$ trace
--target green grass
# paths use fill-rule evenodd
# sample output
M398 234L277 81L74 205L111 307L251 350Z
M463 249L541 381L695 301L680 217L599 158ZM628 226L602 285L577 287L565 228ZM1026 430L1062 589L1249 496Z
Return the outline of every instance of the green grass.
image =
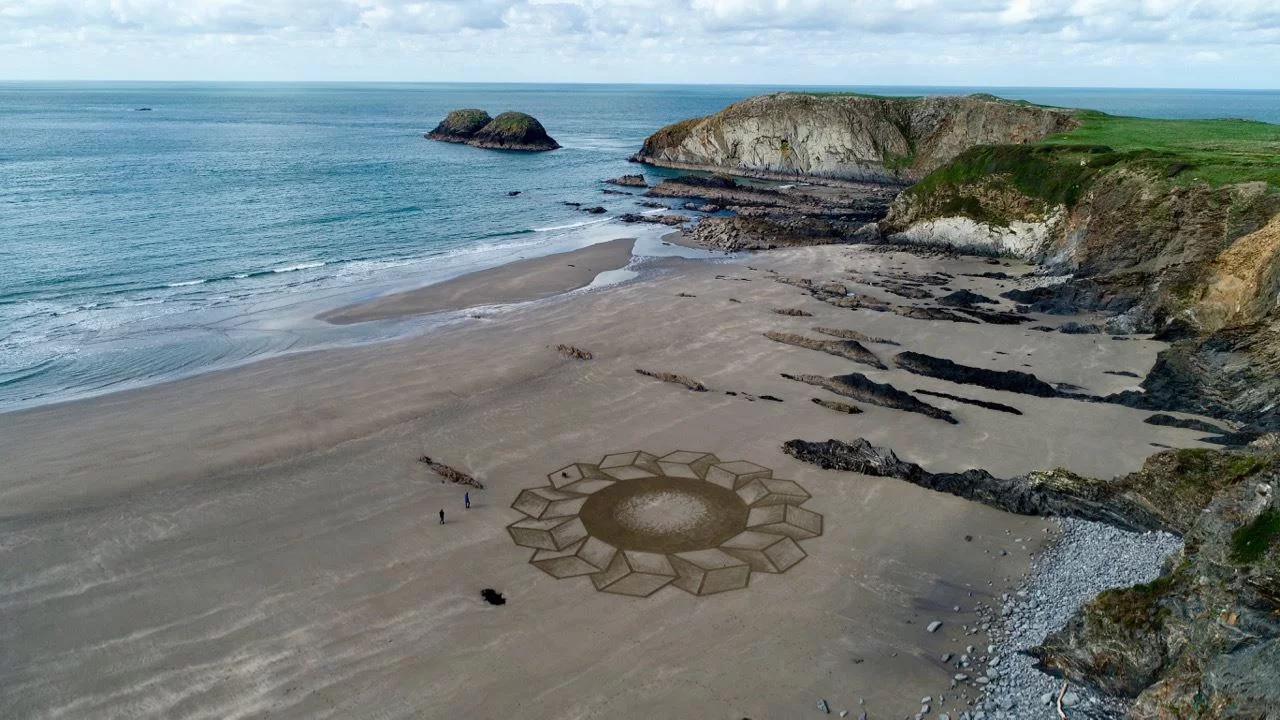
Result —
M996 145L971 148L912 187L911 191L923 198L941 189L988 182L993 176L1001 176L1026 196L1040 199L1051 205L1063 204L1073 207L1101 170L1123 161L1138 159L1127 154L1116 153L1105 147L1079 146Z
M504 112L493 119L491 125L502 132L512 134L523 134L541 128L540 122L525 113L515 112Z
M1235 531L1232 536L1232 561L1241 564L1252 564L1263 558L1280 537L1280 512L1270 509L1260 514L1254 522Z
M1280 189L1280 125L1237 119L1195 120L1165 120L1109 115L1094 111L1083 110L1076 113L1082 125L1073 131L1048 138L1042 144L1055 147L1089 145L1104 146L1119 154L1145 152L1149 167L1162 161L1167 175L1171 174L1173 182L1184 183L1205 182L1215 186L1261 179Z
M1173 587L1174 575L1170 574L1161 577L1151 582L1126 588L1119 588L1105 591L1097 596L1090 606L1090 610L1124 628L1137 631L1150 632L1158 629L1169 614L1169 609L1160 607L1158 603Z

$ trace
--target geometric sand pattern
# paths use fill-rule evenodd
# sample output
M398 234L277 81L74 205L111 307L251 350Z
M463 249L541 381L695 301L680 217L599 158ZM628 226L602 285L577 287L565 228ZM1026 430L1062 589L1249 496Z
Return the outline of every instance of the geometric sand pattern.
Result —
M710 453L677 451L661 457L642 451L607 455L597 464L575 463L548 475L549 485L522 490L511 506L526 516L507 527L515 544L534 550L529 562L557 579L587 576L598 591L646 597L669 585L696 595L707 595L748 587L751 572L783 573L807 557L798 542L822 535L823 516L800 507L811 496L793 481L772 478L772 470L746 461L722 462Z

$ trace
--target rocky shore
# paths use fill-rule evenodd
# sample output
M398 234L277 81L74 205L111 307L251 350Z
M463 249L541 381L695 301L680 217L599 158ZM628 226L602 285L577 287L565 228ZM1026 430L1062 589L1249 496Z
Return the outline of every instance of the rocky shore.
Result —
M701 218L687 234L694 243L727 250L756 250L837 243L885 244L922 251L1016 257L1042 265L1035 277L1019 278L995 271L983 275L1012 284L998 298L954 289L954 277L852 277L908 302L852 290L842 282L778 277L826 303L847 309L969 325L1027 323L1034 317L1098 312L1100 319L1034 325L1035 330L1122 340L1143 332L1170 343L1137 388L1102 396L1018 370L995 370L907 350L890 359L894 368L947 382L1043 398L1114 403L1157 412L1147 423L1195 430L1229 451L1173 450L1153 455L1141 472L1102 481L1050 467L1009 479L974 469L932 472L863 441L787 442L785 452L820 467L899 479L1015 513L1063 517L1063 535L1036 563L1023 590L984 610L993 639L988 653L964 653L951 691L961 719L1057 716L1059 700L1073 718L1268 718L1280 704L1280 657L1280 509L1275 500L1280 410L1280 196L1266 158L1244 142L1219 158L1199 153L1173 124L1147 127L1147 138L1164 152L1124 145L1135 119L1007 103L989 97L897 99L781 93L749 99L712 116L675 123L651 135L633 161L756 178L748 183L725 175L680 177L651 188L649 196L690 198L726 206L731 215ZM957 423L950 412L856 371L845 375L782 374L846 398ZM874 366L883 360L856 340L841 343L776 332L769 339ZM1018 407L922 388L917 394L1015 415ZM1280 128L1256 124L1230 130L1264 144L1280 137ZM1062 139L1081 127L1118 145L1073 145ZM982 699L963 689L979 670ZM1203 414L1219 422L1170 416L1169 412ZM801 178L804 186L761 182ZM873 180L888 184L858 187L850 180ZM942 693L931 708L951 707Z

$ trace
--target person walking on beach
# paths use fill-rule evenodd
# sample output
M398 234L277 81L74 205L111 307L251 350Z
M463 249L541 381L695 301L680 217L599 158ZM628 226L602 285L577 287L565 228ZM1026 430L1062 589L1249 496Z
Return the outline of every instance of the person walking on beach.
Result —
M464 508L469 509L471 505L470 500L469 491L464 493Z
M440 509L439 514L439 523L444 525L445 521L445 513L444 509Z

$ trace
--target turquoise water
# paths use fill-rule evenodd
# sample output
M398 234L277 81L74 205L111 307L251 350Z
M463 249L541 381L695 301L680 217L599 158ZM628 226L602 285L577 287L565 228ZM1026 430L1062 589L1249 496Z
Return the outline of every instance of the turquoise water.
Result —
M285 352L400 336L430 326L424 320L334 328L309 319L319 310L524 257L573 248L637 232L607 218L636 209L633 198L601 195L599 180L636 170L624 161L651 131L673 120L710 113L733 101L775 88L728 86L401 85L383 84L21 84L0 85L0 411L159 381ZM995 93L1040 102L1160 117L1233 116L1280 122L1280 92L999 89ZM524 110L538 117L565 148L542 154L501 153L427 141L421 138L448 110L459 107ZM966 92L983 88L852 88L876 93ZM590 217L564 205L563 200L604 205L610 214Z

